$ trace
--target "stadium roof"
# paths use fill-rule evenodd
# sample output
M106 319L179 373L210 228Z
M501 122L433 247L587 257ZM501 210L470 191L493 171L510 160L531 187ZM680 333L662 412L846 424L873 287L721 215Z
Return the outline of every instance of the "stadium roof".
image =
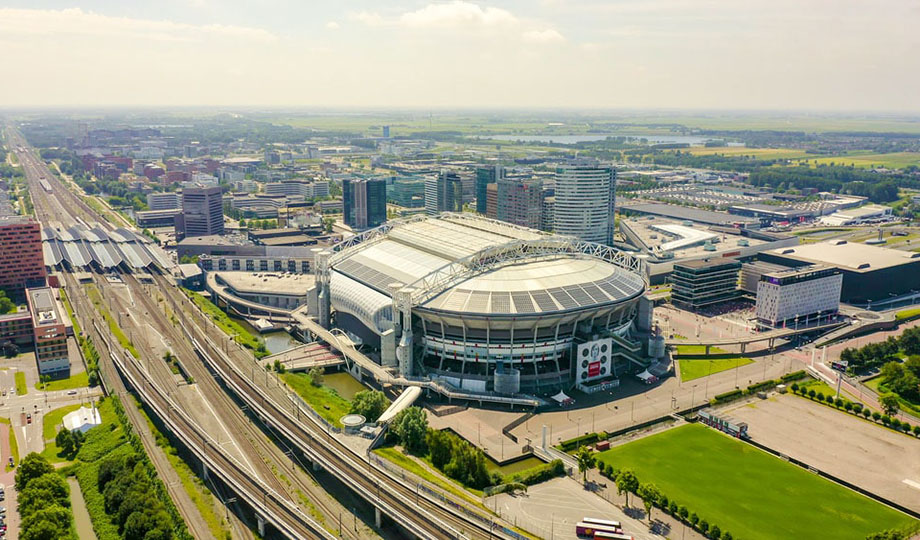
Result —
M574 309L620 301L640 295L646 286L642 277L602 258L581 253L548 251L541 257L503 260L502 247L538 245L542 242L563 242L568 239L469 215L444 214L437 218L429 217L402 223L386 232L384 237L345 248L332 263L334 271L387 296L391 284L419 287L414 283L423 282L448 282L449 271L455 271L455 280L418 304L422 309L489 314L532 314ZM464 264L476 268L466 273ZM480 258L488 263L494 260L496 264L481 264Z
M800 245L772 250L765 253L815 264L823 264L857 272L866 272L913 263L920 262L920 253L896 250L859 243L852 243L844 241L832 241Z

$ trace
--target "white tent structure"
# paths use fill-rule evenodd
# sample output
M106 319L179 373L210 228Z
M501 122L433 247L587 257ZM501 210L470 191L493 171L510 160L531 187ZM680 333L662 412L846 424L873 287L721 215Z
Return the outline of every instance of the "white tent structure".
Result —
M574 402L573 398L572 398L567 395L561 390L558 394L554 395L551 399L552 399L561 405L565 405Z
M658 381L658 377L652 374L647 369L642 372L636 375L640 380L646 384L652 384Z
M97 408L93 407L82 407L68 414L63 417L63 423L64 427L71 431L79 431L84 433L93 427L101 424L101 417Z

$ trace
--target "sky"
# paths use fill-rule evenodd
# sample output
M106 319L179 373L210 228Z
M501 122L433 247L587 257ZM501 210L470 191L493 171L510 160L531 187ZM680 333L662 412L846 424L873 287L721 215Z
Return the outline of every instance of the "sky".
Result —
M322 2L306 0L86 0L80 1L0 0L0 107L45 106L230 106L354 108L515 108L784 110L920 112L920 0L623 0L393 1L345 0Z

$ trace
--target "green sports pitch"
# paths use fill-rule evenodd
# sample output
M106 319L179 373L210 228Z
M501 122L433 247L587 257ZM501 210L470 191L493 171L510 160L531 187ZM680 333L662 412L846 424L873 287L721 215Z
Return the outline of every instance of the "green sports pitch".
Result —
M675 428L601 453L598 457L600 462L609 463L619 469L632 469L641 482L652 482L670 499L737 538L748 540L799 539L864 539L868 534L886 529L918 525L910 517L775 457L750 445L715 431L701 424L692 424Z

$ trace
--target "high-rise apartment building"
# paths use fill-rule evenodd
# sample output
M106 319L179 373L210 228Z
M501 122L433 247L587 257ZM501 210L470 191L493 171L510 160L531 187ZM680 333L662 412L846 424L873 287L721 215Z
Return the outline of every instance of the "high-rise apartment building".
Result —
M5 216L0 218L0 289L4 290L9 296L20 297L27 287L44 285L46 277L40 227L39 223L27 217L21 216Z
M435 215L441 212L462 212L463 190L461 176L455 172L444 170L436 177L426 178L425 191L425 207L427 215Z
M220 235L224 233L222 191L221 187L188 187L183 190L182 203L182 212L176 216L176 240L181 240L187 237L193 237L213 235Z
M344 217L345 224L356 230L362 230L379 226L386 221L386 204L387 198L386 179L344 179L342 184Z
M586 162L574 162L557 167L555 181L554 230L557 234L574 236L586 241L612 245L614 232L615 172L612 167Z
M542 207L542 195L543 189L541 180L528 176L511 176L499 178L497 182L497 219L510 223L535 229L539 229L541 225Z
M477 168L475 174L475 187L476 209L477 213L485 215L487 212L487 185L497 183L498 179L502 176L502 167L497 165L495 166Z

